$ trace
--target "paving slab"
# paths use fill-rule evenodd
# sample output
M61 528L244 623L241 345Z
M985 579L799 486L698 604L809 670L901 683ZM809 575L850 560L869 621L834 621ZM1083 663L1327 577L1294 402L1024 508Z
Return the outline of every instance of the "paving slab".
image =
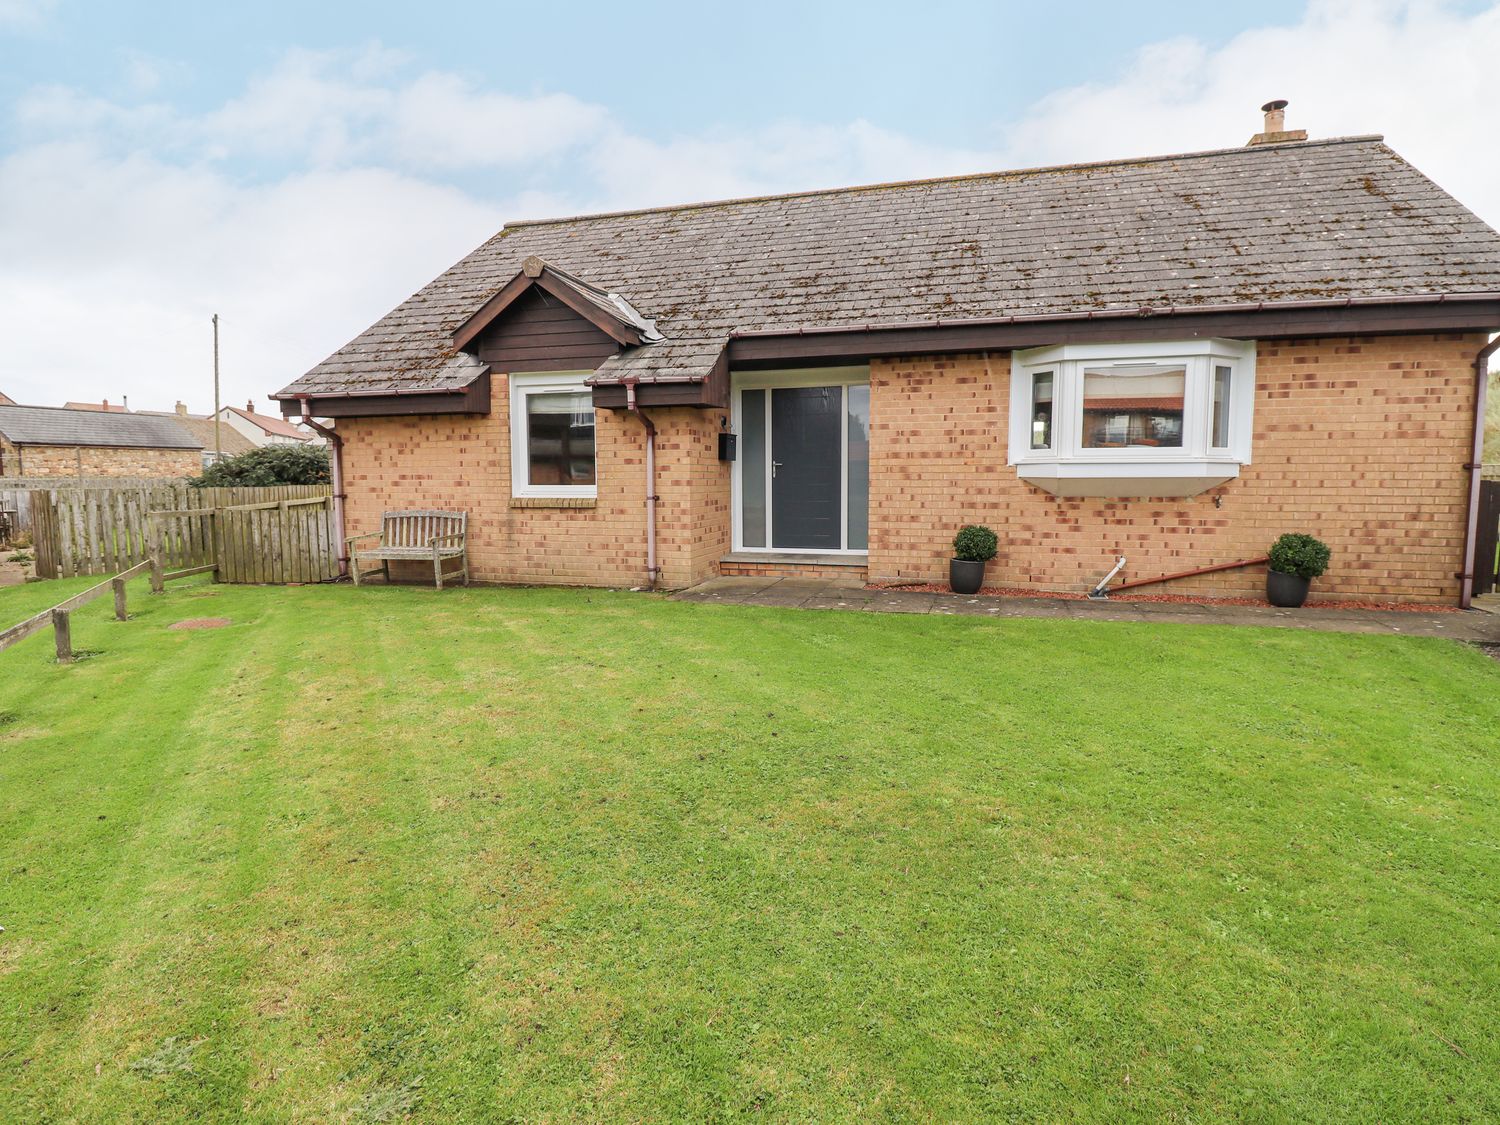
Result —
M1482 612L1440 613L1324 608L1285 609L1266 605L1222 605L1213 603L1137 602L1038 597L1016 598L863 587L844 575L836 578L779 577L717 577L674 595L685 601L835 610L1016 618L1020 617L1129 622L1252 626L1355 633L1441 637L1500 647L1500 615Z

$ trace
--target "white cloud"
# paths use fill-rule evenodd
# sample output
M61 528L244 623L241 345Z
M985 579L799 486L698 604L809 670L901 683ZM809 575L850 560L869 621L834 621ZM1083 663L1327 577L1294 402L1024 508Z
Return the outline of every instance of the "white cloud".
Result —
M1246 31L1215 51L1189 40L1175 40L1143 49L1117 81L1070 87L1045 97L1006 132L1003 159L1015 164L1060 162L1234 146L1260 129L1259 105L1274 98L1289 99L1288 127L1307 129L1313 138L1382 132L1391 146L1494 225L1500 225L1500 150L1488 142L1495 103L1500 102L1494 60L1500 57L1500 4L1468 16L1443 3L1387 0L1314 0L1300 24Z
M135 406L168 407L180 396L197 410L207 407L210 313L224 317L226 401L263 396L293 378L511 219L1000 168L1239 145L1259 126L1258 104L1274 96L1291 99L1290 124L1321 136L1384 130L1394 147L1492 223L1500 223L1500 150L1485 143L1495 83L1486 62L1500 55L1500 7L1465 16L1442 4L1322 0L1295 26L1246 31L1218 49L1182 38L1139 51L1116 79L1057 90L1002 127L994 150L944 148L861 121L833 125L791 122L658 140L637 134L603 108L562 93L516 94L446 72L410 74L408 59L378 47L336 52L294 51L235 98L206 114L184 114L159 95L154 64L134 76L138 102L120 103L60 87L33 89L14 111L24 142L0 161L0 307L6 310L6 348L0 354L0 389L25 402L129 396Z
M57 6L57 0L0 0L0 27L32 27L41 24L46 16Z

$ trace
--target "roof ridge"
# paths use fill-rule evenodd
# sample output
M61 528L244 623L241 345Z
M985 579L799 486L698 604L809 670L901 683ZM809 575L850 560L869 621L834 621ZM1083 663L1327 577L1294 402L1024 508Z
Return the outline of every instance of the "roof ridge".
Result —
M981 172L776 193L537 219L516 220L505 223L498 235L510 230L586 221L707 209L739 204L760 203L867 191L890 190L931 185L1111 167L1117 167L1261 152L1362 143L1384 143L1384 134L1364 134L1320 139L1191 151L1179 153L1028 167Z
M44 410L64 412L72 414L87 414L112 417L129 416L142 412L125 410L117 411L113 410L107 411L101 409L14 403L0 404L0 409L11 409Z

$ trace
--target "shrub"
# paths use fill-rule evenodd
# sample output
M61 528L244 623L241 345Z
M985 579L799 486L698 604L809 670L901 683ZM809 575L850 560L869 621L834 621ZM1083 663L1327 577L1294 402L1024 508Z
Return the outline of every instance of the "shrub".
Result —
M189 482L196 487L265 487L281 485L308 485L330 483L329 453L326 445L298 443L269 445L220 460L203 471L202 476Z
M1270 566L1272 570L1308 579L1316 578L1326 571L1332 554L1328 546L1313 536L1297 533L1285 533L1274 543L1269 552Z
M995 558L998 548L998 538L995 532L983 525L966 525L959 530L953 541L954 557L961 561L974 561L985 562Z

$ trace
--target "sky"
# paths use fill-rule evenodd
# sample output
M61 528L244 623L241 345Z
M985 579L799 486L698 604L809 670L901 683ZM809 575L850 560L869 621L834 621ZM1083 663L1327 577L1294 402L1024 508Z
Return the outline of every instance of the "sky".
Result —
M1500 0L1262 0L1256 3L816 3L406 3L0 0L0 391L29 404L127 398L134 409L212 408L212 314L221 315L223 402L271 408L266 399L511 220L979 171L1239 146L1260 128L1260 104L1289 98L1288 125L1319 137L1382 132L1393 147L1494 226L1500 226Z

